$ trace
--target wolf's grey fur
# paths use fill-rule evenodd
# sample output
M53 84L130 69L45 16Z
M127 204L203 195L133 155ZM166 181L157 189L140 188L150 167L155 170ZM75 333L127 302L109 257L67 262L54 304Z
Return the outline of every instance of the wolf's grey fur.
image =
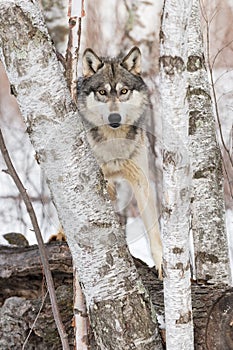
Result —
M141 215L148 233L153 258L161 276L162 249L155 203L149 181L148 156L148 140L146 130L146 120L150 115L150 101L147 87L140 75L140 68L141 54L139 48L135 47L123 58L99 58L90 48L85 51L83 57L83 79L78 90L78 102L79 112L84 122L87 132L87 137L105 177L108 183L108 189L112 200L115 194L114 182L120 178L128 181L133 189Z

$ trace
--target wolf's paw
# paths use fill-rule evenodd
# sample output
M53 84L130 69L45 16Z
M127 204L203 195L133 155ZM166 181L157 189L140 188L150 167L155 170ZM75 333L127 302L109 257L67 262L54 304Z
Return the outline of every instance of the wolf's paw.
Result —
M162 282L163 278L163 272L162 263L157 269L158 273L158 277L160 281L161 280Z
M157 250L154 252L152 252L152 256L155 264L155 268L157 269L158 273L158 278L161 280L163 280L163 266L162 261L163 263L162 254L162 247L161 249Z

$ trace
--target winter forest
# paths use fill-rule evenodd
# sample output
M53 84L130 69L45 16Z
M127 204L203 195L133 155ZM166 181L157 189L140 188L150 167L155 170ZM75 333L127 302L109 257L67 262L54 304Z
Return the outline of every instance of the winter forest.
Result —
M233 350L233 292L232 287L233 265L233 59L233 4L231 0L147 0L39 0L0 0L0 274L0 350L59 350ZM99 115L104 125L99 125Z

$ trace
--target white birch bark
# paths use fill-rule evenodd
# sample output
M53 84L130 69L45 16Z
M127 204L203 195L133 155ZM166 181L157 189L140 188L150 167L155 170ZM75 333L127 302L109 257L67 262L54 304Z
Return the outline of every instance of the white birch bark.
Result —
M212 283L218 283L229 284L230 280L229 255L228 251L226 230L224 221L225 215L223 193L223 180L221 156L220 152L216 139L215 122L213 112L208 79L205 63L202 35L201 31L199 1L193 0L193 7L189 25L188 61L187 66L189 76L188 85L189 121L190 155L192 160L193 174L191 217L192 230L194 239L195 255L195 267L197 279L203 280Z
M163 214L164 223L163 234L164 258L164 289L166 333L166 350L189 350L194 349L193 328L191 298L189 249L189 232L191 171L188 150L188 113L186 97L186 90L187 34L188 19L190 15L192 2L188 0L175 2L171 0L166 0L163 13L161 33L160 83L163 119L163 137L164 157L163 189L164 193Z
M36 157L46 176L62 224L64 228L72 255L75 268L77 269L86 299L87 307L98 345L101 349L112 350L128 349L153 350L162 348L158 334L155 316L146 292L139 278L135 267L126 247L124 234L116 220L110 202L106 202L105 195L106 191L96 163L87 145L84 131L69 94L46 29L37 3L25 0L0 0L0 56L6 69L12 88L17 99L32 142L36 151Z

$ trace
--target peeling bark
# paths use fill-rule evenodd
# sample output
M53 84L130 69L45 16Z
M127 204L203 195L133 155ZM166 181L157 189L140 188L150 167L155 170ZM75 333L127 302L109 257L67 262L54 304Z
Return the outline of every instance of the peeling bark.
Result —
M36 157L45 174L62 224L65 230L75 267L79 275L96 339L100 349L114 350L121 349L161 349L160 338L158 334L156 318L151 304L128 251L124 235L116 219L110 203L106 198L106 191L104 183L96 163L89 149L80 119L72 102L39 9L37 4L24 0L15 0L7 1L0 0L0 14L2 20L0 24L0 56L8 75L10 82L13 87L32 142L36 152ZM116 311L114 320L110 317L109 310L110 306ZM134 325L145 325L139 328ZM138 311L133 312L134 308Z

